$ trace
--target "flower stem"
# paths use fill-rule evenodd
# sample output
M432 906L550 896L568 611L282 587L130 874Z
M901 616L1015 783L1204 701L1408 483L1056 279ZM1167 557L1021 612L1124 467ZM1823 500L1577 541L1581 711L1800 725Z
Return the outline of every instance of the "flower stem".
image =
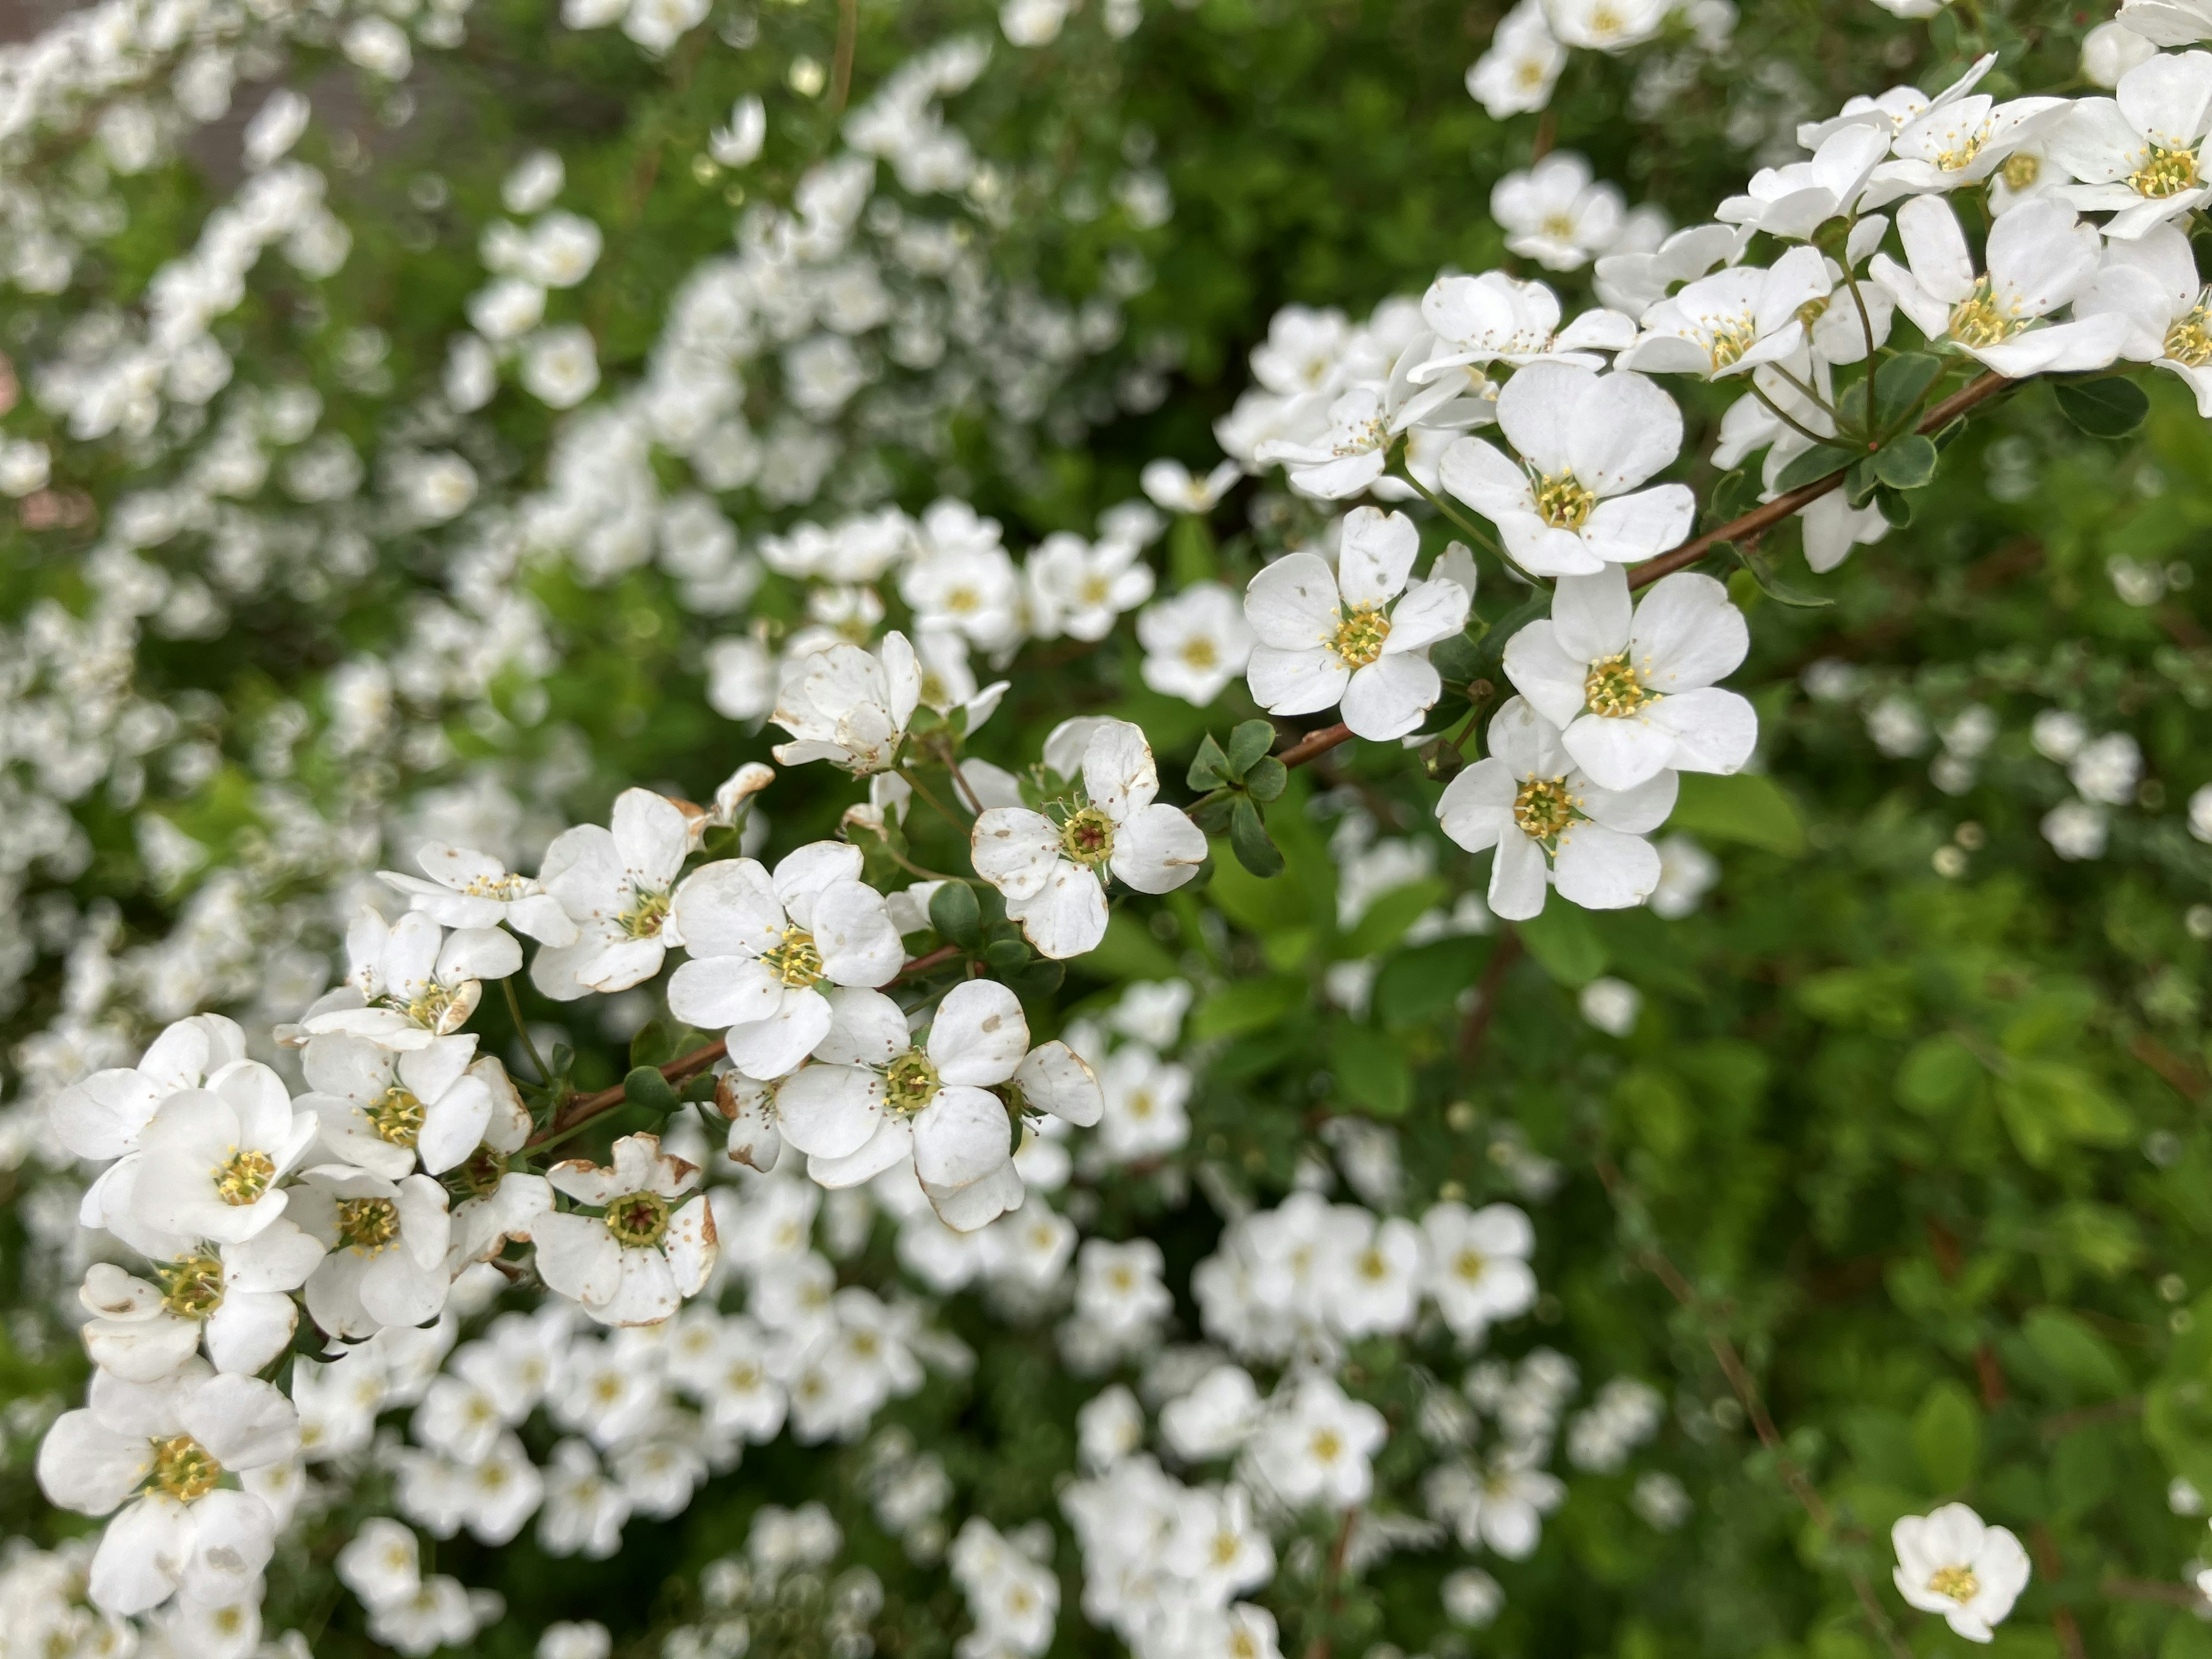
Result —
M550 1070L537 1050L523 1015L512 975L500 981L515 1030L526 1053L535 1068L541 1085L550 1085L552 1080Z

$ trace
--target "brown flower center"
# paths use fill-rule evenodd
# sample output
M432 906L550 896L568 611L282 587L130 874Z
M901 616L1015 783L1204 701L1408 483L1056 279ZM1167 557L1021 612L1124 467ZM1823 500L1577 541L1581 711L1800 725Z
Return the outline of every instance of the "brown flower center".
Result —
M617 1197L606 1206L605 1223L617 1243L625 1248L650 1248L659 1244L667 1233L669 1220L668 1200L650 1191L639 1191Z

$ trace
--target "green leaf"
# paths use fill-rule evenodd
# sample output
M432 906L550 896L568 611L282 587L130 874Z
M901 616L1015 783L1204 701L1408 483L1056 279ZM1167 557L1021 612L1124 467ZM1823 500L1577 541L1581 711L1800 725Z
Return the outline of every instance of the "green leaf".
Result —
M933 928L945 939L966 950L975 950L981 940L981 916L975 890L966 881L947 881L932 894L927 911Z
M1178 514L1170 529L1168 540L1170 583L1176 590L1216 575L1218 564L1216 543L1209 522L1200 514Z
M707 1103L714 1100L719 1079L711 1070L697 1073L686 1079L676 1091L680 1100L691 1103Z
M1926 392L1944 372L1942 360L1928 353L1907 353L1881 360L1875 374L1876 426L1881 432L1893 429L1911 414Z
M1759 503L1759 485L1757 476L1741 467L1724 473L1713 485L1708 495L1708 511L1712 524L1727 523L1753 509Z
M1825 443L1802 453L1784 467L1773 485L1778 494L1787 494L1795 489L1825 478L1854 464L1862 456L1859 450Z
M1196 753L1187 772L1187 782L1193 790L1205 792L1218 788L1233 781L1234 775L1224 751L1210 732L1201 738Z
M995 976L1004 978L1019 971L1027 965L1030 957L1029 947L1023 940L1001 939L991 941L984 949L984 958Z
M1937 1382L1925 1395L1912 1421L1914 1450L1936 1492L1947 1495L1959 1492L1971 1484L1980 1459L1981 1415L1971 1395L1957 1381L1947 1379Z
M1287 786L1289 775L1288 769L1282 761L1273 756L1262 756L1247 770L1243 780L1244 789L1253 800L1263 804L1271 803L1280 798Z
M2051 1167L2065 1145L2118 1146L2132 1139L2133 1121L2125 1109L2084 1069L2059 1060L2020 1060L1996 1082L1996 1099L2004 1121L2023 1158L2039 1167Z
M1795 859L1805 852L1805 831L1790 797L1774 780L1764 775L1742 773L1731 775L1688 773L1681 774L1680 795L1668 827L1710 839L1738 842Z
M1914 509L1910 497L1887 485L1878 486L1875 493L1875 502L1885 521L1893 527L1904 527L1911 523L1914 515Z
M2095 438L2112 439L2125 437L2140 427L2148 413L2148 397L2134 380L2118 376L2090 380L2053 382L2053 392L2062 414L2081 431Z
M1412 1078L1402 1042L1372 1027L1346 1024L1338 1028L1331 1046L1331 1065L1339 1096L1377 1117L1394 1118L1404 1115L1412 1102Z
M1338 954L1348 959L1360 959L1378 955L1395 946L1418 917L1449 901L1451 889L1441 878L1426 878L1384 892L1370 903L1352 931L1342 939Z
M1548 903L1538 915L1517 924L1519 935L1527 951L1554 981L1577 989L1603 972L1609 956L1586 910L1565 902Z
M1235 981L1197 1006L1190 1018L1190 1036L1194 1042L1237 1036L1272 1026L1301 1011L1310 1012L1309 985L1304 978L1287 975Z
M1846 473L1843 488L1846 499L1854 508L1863 508L1871 501L1880 482L1875 470L1873 457L1865 457L1856 462Z
M1284 867L1283 854L1267 833L1258 808L1249 799L1237 800L1231 816L1229 838L1233 853L1243 867L1253 874L1266 878L1279 875Z
M1653 1067L1638 1065L1623 1074L1613 1087L1613 1102L1639 1139L1662 1158L1671 1158L1686 1151L1695 1133L1695 1116L1686 1093L1677 1078Z
M1070 966L1087 977L1113 981L1160 980L1177 977L1182 971L1175 957L1152 933L1140 917L1127 909L1117 909L1109 915L1106 933L1099 946L1071 961Z
M625 1075L623 1088L624 1098L631 1103L663 1114L676 1110L680 1103L672 1085L658 1068L649 1065L638 1065Z
M1007 976L1006 983L1020 998L1031 999L1049 996L1060 988L1065 979L1065 964L1060 961L1040 958Z
M2057 1307L2033 1310L2022 1322L2021 1333L2034 1352L2063 1377L2080 1398L2116 1399L2130 1392L2133 1380L2116 1349L2075 1314Z
M633 1036L628 1050L630 1067L656 1067L674 1058L677 1052L677 1036L665 1020L656 1018L647 1020Z
M1474 984L1494 944L1473 935L1445 939L1398 952L1382 966L1373 988L1372 1006L1385 1024L1394 1028L1419 1025L1450 1007L1462 990Z
M1872 468L1880 483L1899 491L1925 487L1934 477L1940 457L1932 441L1914 433L1899 437L1872 457Z
M1210 793L1185 810L1186 813L1195 825L1210 836L1225 834L1235 806L1241 797L1235 786L1228 786Z
M1463 686L1474 678L1480 659L1481 635L1470 631L1451 636L1430 647L1429 660L1446 684Z
M1775 574L1770 559L1756 548L1744 548L1730 543L1723 544L1735 553L1759 592L1786 606L1802 609L1816 609L1833 606L1834 599L1787 583Z
M1970 1101L1985 1075L1982 1063L1973 1052L1956 1037L1947 1034L1926 1038L1909 1050L1898 1072L1894 1086L1900 1103L1922 1115L1936 1118L1946 1117Z
M1276 739L1275 729L1268 720L1256 719L1240 723L1233 728L1226 750L1227 769L1231 778L1243 779L1258 760L1268 754Z

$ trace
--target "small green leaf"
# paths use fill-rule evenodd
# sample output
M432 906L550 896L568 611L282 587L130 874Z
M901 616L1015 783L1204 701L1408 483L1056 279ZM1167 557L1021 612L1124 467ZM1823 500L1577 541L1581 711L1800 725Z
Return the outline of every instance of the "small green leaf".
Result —
M1753 774L1721 775L1682 773L1677 804L1668 827L1710 839L1737 842L1791 857L1801 856L1805 849L1804 829L1789 797L1769 776Z
M1875 491L1875 502L1885 521L1893 527L1904 527L1911 522L1914 513L1911 497L1884 484Z
M1273 748L1276 737L1273 725L1267 720L1255 719L1240 723L1232 730L1226 752L1228 770L1231 778L1243 779L1255 763Z
M1232 850L1243 867L1257 877L1271 878L1279 873L1285 866L1282 854L1267 833L1258 809L1248 799L1237 801L1231 815L1229 836Z
M1202 792L1213 790L1232 781L1233 775L1226 754L1210 732L1202 738L1187 774L1187 782L1192 789Z
M632 1068L624 1078L623 1091L625 1099L630 1103L663 1114L674 1111L680 1103L673 1088L657 1067L641 1064Z
M1946 1378L1933 1384L1915 1414L1911 1431L1915 1452L1936 1492L1944 1494L1956 1493L1970 1485L1980 1459L1981 1414L1966 1390L1956 1381Z
M711 1070L696 1074L684 1082L677 1091L680 1099L687 1103L703 1103L711 1102L715 1098L718 1079Z
M2078 429L2093 437L2115 439L2128 436L2142 424L2148 411L2148 398L2134 380L2116 376L2092 380L2054 382L2053 390L2061 411Z
M1723 474L1714 484L1709 496L1709 510L1714 523L1726 523L1741 516L1757 506L1759 489L1757 477L1741 467Z
M1868 457L1855 463L1846 473L1844 486L1844 495L1854 508L1863 508L1870 502L1880 483L1874 465L1874 458Z
M1872 470L1880 483L1899 491L1923 488L1932 481L1940 459L1933 441L1917 434L1907 434L1885 447L1872 458Z
M931 896L928 910L932 927L948 942L972 951L981 941L981 916L975 890L964 881L948 881L940 885Z
M629 1058L631 1067L653 1067L665 1063L676 1054L676 1036L665 1020L655 1018L647 1021L634 1036L629 1045Z
M985 960L995 975L1003 978L1020 971L1030 961L1030 952L1026 945L1020 940L996 939L987 945L984 952Z
M1404 1115L1412 1101L1412 1078L1402 1042L1371 1027L1346 1024L1339 1027L1331 1046L1331 1063L1338 1093L1346 1101L1378 1117L1395 1118Z
M1429 659L1447 684L1465 685L1474 677L1480 656L1480 635L1469 632L1464 632L1442 641L1430 648Z
M1245 790L1255 801L1263 804L1271 803L1280 797L1287 787L1289 775L1288 769L1281 760L1272 756L1263 756L1244 774L1243 783Z
M1198 1006L1190 1018L1189 1036L1193 1042L1238 1035L1269 1027L1302 1010L1310 1014L1310 988L1303 977L1279 975L1234 981Z
M1943 373L1943 362L1929 353L1906 353L1881 361L1875 373L1876 424L1881 432L1892 430L1909 416L1926 392Z
M1762 551L1741 548L1732 544L1724 544L1735 555L1761 593L1780 604L1795 608L1813 609L1829 607L1834 604L1833 599L1786 582L1774 574L1771 562Z
M1603 971L1609 959L1607 949L1585 910L1567 902L1549 903L1538 915L1518 924L1519 935L1529 955L1558 982L1574 989L1586 984Z
M1959 1038L1947 1034L1926 1038L1908 1051L1899 1069L1894 1085L1898 1100L1913 1112L1933 1118L1946 1117L1969 1101L1981 1083L1984 1070L1979 1059Z
M1041 958L1006 977L1006 984L1018 997L1035 999L1051 995L1060 988L1065 978L1065 965L1060 961Z
M1813 447L1792 460L1776 478L1774 487L1778 494L1787 494L1794 489L1825 478L1854 464L1861 452L1839 446L1825 444Z
M1227 830L1231 812L1240 797L1234 787L1225 787L1215 790L1186 809L1186 814L1202 831L1210 836L1223 834Z
M1207 520L1199 514L1178 514L1170 530L1168 541L1170 580L1177 590L1215 575L1218 562L1215 539Z

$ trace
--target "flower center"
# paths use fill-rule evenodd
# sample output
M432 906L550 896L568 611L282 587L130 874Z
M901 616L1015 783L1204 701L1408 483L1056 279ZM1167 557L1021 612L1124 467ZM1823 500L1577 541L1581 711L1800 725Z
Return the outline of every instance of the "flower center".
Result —
M1547 216L1543 222L1542 228L1547 235L1557 241L1571 242L1575 240L1575 222L1571 215L1561 212Z
M1540 478L1534 495L1537 514L1549 527L1577 532L1584 526L1598 498L1571 472Z
M1199 670L1211 669L1218 665L1219 654L1216 645L1210 638L1200 637L1187 641L1182 649L1181 655L1187 665Z
M1953 307L1950 319L1950 335L1956 340L1967 346L1985 347L2001 342L2015 331L2020 325L2001 307L1993 293L1988 277L1978 280L1972 292Z
M645 939L659 937L671 909L671 897L665 891L636 890L631 906L618 915L617 923L631 939Z
M785 988L808 988L823 976L823 960L811 933L794 926L787 926L781 936L781 942L763 955L760 960Z
M461 1184L471 1196L479 1196L495 1190L503 1178L508 1166L506 1156L486 1145L481 1145L456 1171Z
M923 1051L915 1048L895 1057L885 1068L886 1103L891 1110L907 1115L915 1114L928 1105L939 1091L940 1082L938 1072Z
M496 878L478 877L471 879L462 890L468 896L494 899L504 902L513 902L526 896L529 884L526 878L516 875L507 875Z
M1486 1258L1480 1252L1471 1249L1463 1249L1454 1257L1453 1270L1456 1276L1469 1284L1476 1283L1482 1278L1486 1269Z
M1960 171L1969 166L1978 155L1986 143L1988 132L1985 127L1975 131L1954 148L1940 152L1936 158L1936 166L1944 172Z
M2212 362L2212 307L2201 301L2192 311L2175 321L2167 332L2164 344L2164 354L2169 359L2188 368L2202 368Z
M640 1190L617 1197L606 1208L605 1218L609 1231L623 1248L649 1248L659 1243L668 1231L669 1203L659 1194Z
M397 1085L389 1088L363 1109L363 1114L380 1139L396 1146L413 1148L416 1144L424 1118L424 1105L412 1092Z
M152 1466L146 1483L149 1490L189 1504L214 1491L223 1472L222 1465L190 1434L181 1433L152 1442Z
M1589 27L1593 36L1608 37L1621 32L1625 26L1621 16L1611 5L1601 4L1589 14Z
M1832 302L1832 295L1820 295L1808 301L1796 310L1796 316L1801 325L1808 330L1813 327L1826 313Z
M1929 1589L1963 1604L1971 1601L1979 1592L1978 1580L1971 1568L1964 1565L1947 1565L1937 1570L1929 1579Z
M1516 69L1516 79L1520 86L1532 89L1541 85L1546 79L1547 70L1544 64L1534 58L1523 58Z
M1712 367L1717 372L1731 367L1740 361L1757 338L1756 325L1750 318L1738 318L1716 323L1711 329L1710 352Z
M1524 834L1548 847L1581 817L1562 777L1548 779L1529 778L1516 793L1512 810L1515 822Z
M1592 663L1585 679L1585 703L1591 712L1606 718L1622 718L1635 713L1648 702L1656 701L1656 696L1644 689L1630 663L1628 653L1625 652Z
M403 1013L413 1023L433 1030L441 1030L458 999L453 990L433 982L412 998L386 998L387 1004Z
M1073 814L1060 828L1061 851L1070 860L1086 866L1095 866L1109 859L1114 848L1114 823L1103 811L1096 807L1086 807Z
M1366 453L1384 447L1389 436L1386 420L1379 415L1355 421L1342 429L1344 436L1333 446L1333 453L1340 456Z
M270 1188L276 1172L274 1161L265 1152L251 1148L235 1152L214 1172L217 1194L227 1205L241 1207L257 1202Z
M2003 162L1999 171L2005 185L2014 191L2022 191L2031 188L2039 178L2042 164L2039 157L2029 152L2021 151L2014 154Z
M2196 151L2186 149L2170 149L2152 143L2142 163L2128 180L2141 196L2154 199L2168 198L2196 187L2199 179Z
M1332 1429L1321 1429L1311 1437L1310 1449L1316 1461L1324 1464L1334 1464L1343 1455L1344 1446L1341 1437Z
M1356 610L1341 618L1329 647L1347 667L1355 669L1369 665L1379 659L1390 631L1389 618L1378 608L1367 607Z
M391 1200L377 1197L338 1200L337 1207L338 1248L350 1248L365 1255L374 1255L391 1247L399 1236L400 1225L397 1205Z
M196 1320L204 1319L221 1306L225 1293L222 1261L211 1255L184 1257L156 1267L155 1273L161 1287L163 1305L175 1316Z

